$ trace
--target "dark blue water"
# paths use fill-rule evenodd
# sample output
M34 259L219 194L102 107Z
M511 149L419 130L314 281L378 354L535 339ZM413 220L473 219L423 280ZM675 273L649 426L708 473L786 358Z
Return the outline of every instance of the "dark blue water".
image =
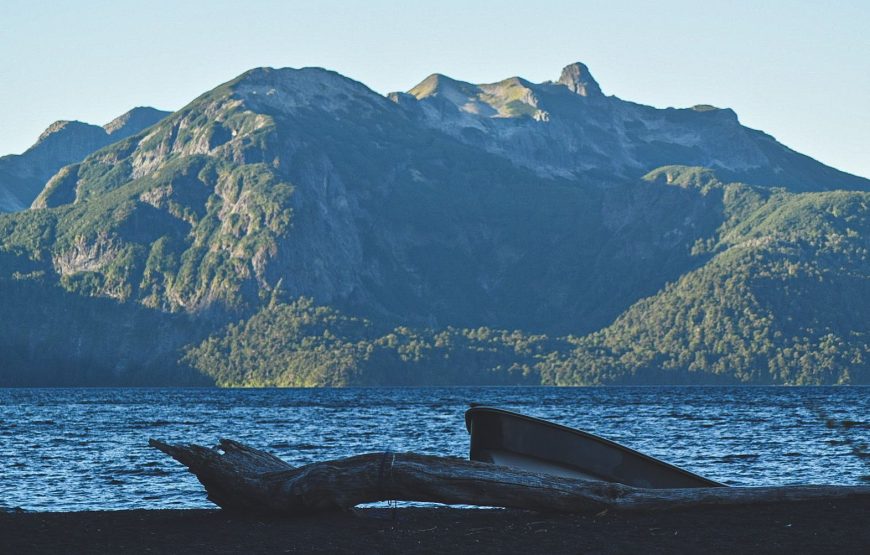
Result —
M407 450L433 454L466 456L469 445L462 414L471 401L512 409L590 431L730 485L776 485L805 483L866 484L870 477L870 388L783 388L629 387L623 388L465 388L285 390L151 389L0 389L0 507L61 511L97 509L210 507L200 484L177 463L146 445L149 436L171 442L194 442L213 445L219 437L232 438L272 452L294 465L377 450Z

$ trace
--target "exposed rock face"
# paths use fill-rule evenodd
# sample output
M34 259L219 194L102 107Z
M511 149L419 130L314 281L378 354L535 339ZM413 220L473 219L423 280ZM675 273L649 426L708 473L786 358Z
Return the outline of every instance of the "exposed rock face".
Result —
M76 121L59 121L52 124L41 134L36 143L21 155L8 155L0 158L0 212L15 212L30 206L50 177L64 166L78 162L100 148L134 134L164 118L169 113L151 108L135 108L102 127Z
M431 76L409 91L416 104L407 96L394 95L390 97L421 123L449 134L459 140L504 157L543 176L582 178L584 174L613 179L637 178L662 165L675 164L710 167L727 179L800 190L821 190L843 188L868 189L868 181L823 165L787 148L768 135L742 126L733 110L701 105L685 109L658 109L604 95L585 64L576 63L565 67L558 81L535 84L516 78L489 85L475 85L440 76Z
M602 92L596 80L593 78L585 64L578 62L567 66L563 69L560 77L558 83L565 86L570 90L584 97L591 96L601 96Z

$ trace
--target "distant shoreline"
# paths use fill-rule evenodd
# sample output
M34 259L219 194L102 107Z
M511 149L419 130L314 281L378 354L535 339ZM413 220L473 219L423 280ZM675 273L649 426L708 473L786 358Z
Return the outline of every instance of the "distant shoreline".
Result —
M650 514L563 515L510 510L469 510L450 508L361 509L350 512L291 518L240 516L218 510L142 510L56 513L0 513L0 551L7 553L77 552L270 553L290 552L371 553L439 552L512 553L621 553L630 552L663 553L677 552L740 553L750 552L859 553L870 544L870 529L865 524L870 505L866 500L846 500L831 502L809 502L742 507L662 511Z
M247 390L348 390L358 389L367 390L390 389L440 389L463 388L510 389L606 389L639 388L699 388L722 389L739 388L743 389L760 388L793 389L836 388L870 388L870 384L856 383L838 384L708 384L607 384L585 385L520 384L514 385L494 384L418 385L359 385L337 386L228 386L206 385L0 385L0 389L44 389L48 390L79 389L95 390L106 389L142 389L226 390L230 391Z

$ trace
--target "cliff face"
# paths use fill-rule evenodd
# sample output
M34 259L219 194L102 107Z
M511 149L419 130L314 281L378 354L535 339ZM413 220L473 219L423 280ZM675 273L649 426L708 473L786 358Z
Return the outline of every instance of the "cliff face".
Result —
M98 149L136 133L165 117L169 113L150 108L135 108L102 127L76 121L59 121L52 124L41 134L36 143L21 155L9 155L0 157L0 212L15 212L29 207L49 178L66 165L78 162Z
M728 245L726 233L759 220L755 212L789 205L806 189L867 188L867 182L801 157L758 132L743 128L728 109L658 110L605 96L584 65L571 65L555 83L533 84L516 77L493 85L472 85L435 74L409 92L384 98L357 82L323 69L254 69L207 93L145 130L118 135L142 124L135 114L107 126L118 140L51 176L28 212L0 217L0 250L10 261L0 272L0 293L40 305L44 323L1 330L10 358L0 382L26 383L31 366L66 366L74 377L88 367L99 368L92 381L190 382L190 365L223 384L468 383L577 383L619 381L654 360L613 343L652 333L636 329L639 318L604 344L578 338L605 328L624 314L642 314L642 301L711 263ZM582 374L576 364L607 355L607 372ZM863 272L852 255L844 257L839 272ZM468 367L468 379L445 362L452 359ZM670 324L690 334L682 313ZM656 306L676 304L681 297L669 294ZM125 325L105 328L95 323L120 319ZM473 331L486 328L518 330L514 334ZM716 263L710 271L720 275L732 266ZM412 362L426 379L406 375ZM778 318L790 311L786 302L773 311ZM771 377L745 374L759 384ZM805 229L804 221L781 224ZM731 183L739 174L750 184Z

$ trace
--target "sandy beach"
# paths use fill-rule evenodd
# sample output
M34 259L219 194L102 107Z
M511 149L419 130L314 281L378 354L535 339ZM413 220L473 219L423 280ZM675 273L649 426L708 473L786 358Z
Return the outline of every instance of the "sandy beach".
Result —
M473 510L444 508L363 509L298 518L240 516L218 510L149 510L52 513L0 513L0 553L443 553L782 553L865 553L870 543L870 528L867 524L870 504L865 498L839 501L760 505L749 507L663 511L650 514L555 515L513 510Z

